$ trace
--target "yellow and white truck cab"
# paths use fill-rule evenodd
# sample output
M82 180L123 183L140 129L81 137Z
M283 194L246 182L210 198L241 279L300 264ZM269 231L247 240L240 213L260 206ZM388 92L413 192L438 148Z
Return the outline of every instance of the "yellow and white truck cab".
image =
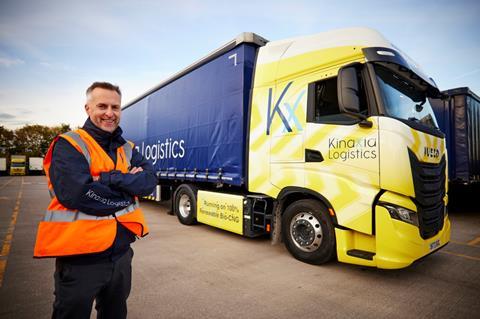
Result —
M339 261L384 268L402 268L448 243L450 235L450 225L447 215L445 138L437 127L433 113L427 98L439 93L433 81L422 73L411 60L378 33L368 29L345 29L316 35L269 43L260 49L256 65L250 124L249 165L249 191L265 194L283 202L276 221L281 222L284 240L290 252L299 259L313 263L328 260L335 252ZM257 161L258 157L270 160Z

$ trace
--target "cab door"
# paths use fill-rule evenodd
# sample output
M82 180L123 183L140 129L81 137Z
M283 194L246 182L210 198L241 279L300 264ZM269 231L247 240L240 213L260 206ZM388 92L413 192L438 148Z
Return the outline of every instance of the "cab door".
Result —
M361 126L359 119L339 112L337 90L337 76L332 76L328 78L308 84L307 120L304 145L305 149L305 187L311 189L324 196L333 205L338 223L343 226L368 234L372 234L372 204L379 190L379 149L378 122L376 117L369 117L368 120L373 123L371 127ZM368 113L366 98L364 98L362 104L364 114Z

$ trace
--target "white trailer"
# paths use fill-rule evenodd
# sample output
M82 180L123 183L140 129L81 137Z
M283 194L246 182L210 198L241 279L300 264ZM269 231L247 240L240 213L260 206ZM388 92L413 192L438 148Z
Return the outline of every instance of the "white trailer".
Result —
M41 157L30 157L29 160L29 174L42 174L43 170L43 158Z

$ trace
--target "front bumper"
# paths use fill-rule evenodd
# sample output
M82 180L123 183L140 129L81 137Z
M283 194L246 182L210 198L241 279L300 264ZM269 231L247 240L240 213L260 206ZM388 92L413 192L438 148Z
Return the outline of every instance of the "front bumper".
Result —
M338 260L342 262L387 269L397 269L407 267L417 260L422 258L438 250L450 241L451 225L447 214L443 219L443 227L433 236L427 239L422 238L418 226L392 218L387 208L376 204L374 224L375 234L366 234L351 230L342 228L336 228L337 252ZM403 207L411 210L416 211L415 205L410 198L393 193L387 192L381 197L382 201ZM352 255L351 251L360 251L370 253L372 259L364 259Z
M376 252L375 259L377 268L394 269L407 267L415 261L439 249L444 246L450 241L451 225L447 215L444 218L444 227L434 236L425 240L420 235L418 227L407 223L392 219L387 209L381 206L376 206Z

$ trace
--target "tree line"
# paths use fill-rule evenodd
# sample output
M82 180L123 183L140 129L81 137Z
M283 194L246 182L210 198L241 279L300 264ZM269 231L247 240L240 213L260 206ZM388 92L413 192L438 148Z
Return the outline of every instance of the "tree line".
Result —
M10 155L24 155L38 157L44 157L52 140L58 135L71 130L70 126L67 124L62 124L57 126L51 127L40 125L29 125L13 130L8 129L3 126L0 126L0 157L6 157Z

